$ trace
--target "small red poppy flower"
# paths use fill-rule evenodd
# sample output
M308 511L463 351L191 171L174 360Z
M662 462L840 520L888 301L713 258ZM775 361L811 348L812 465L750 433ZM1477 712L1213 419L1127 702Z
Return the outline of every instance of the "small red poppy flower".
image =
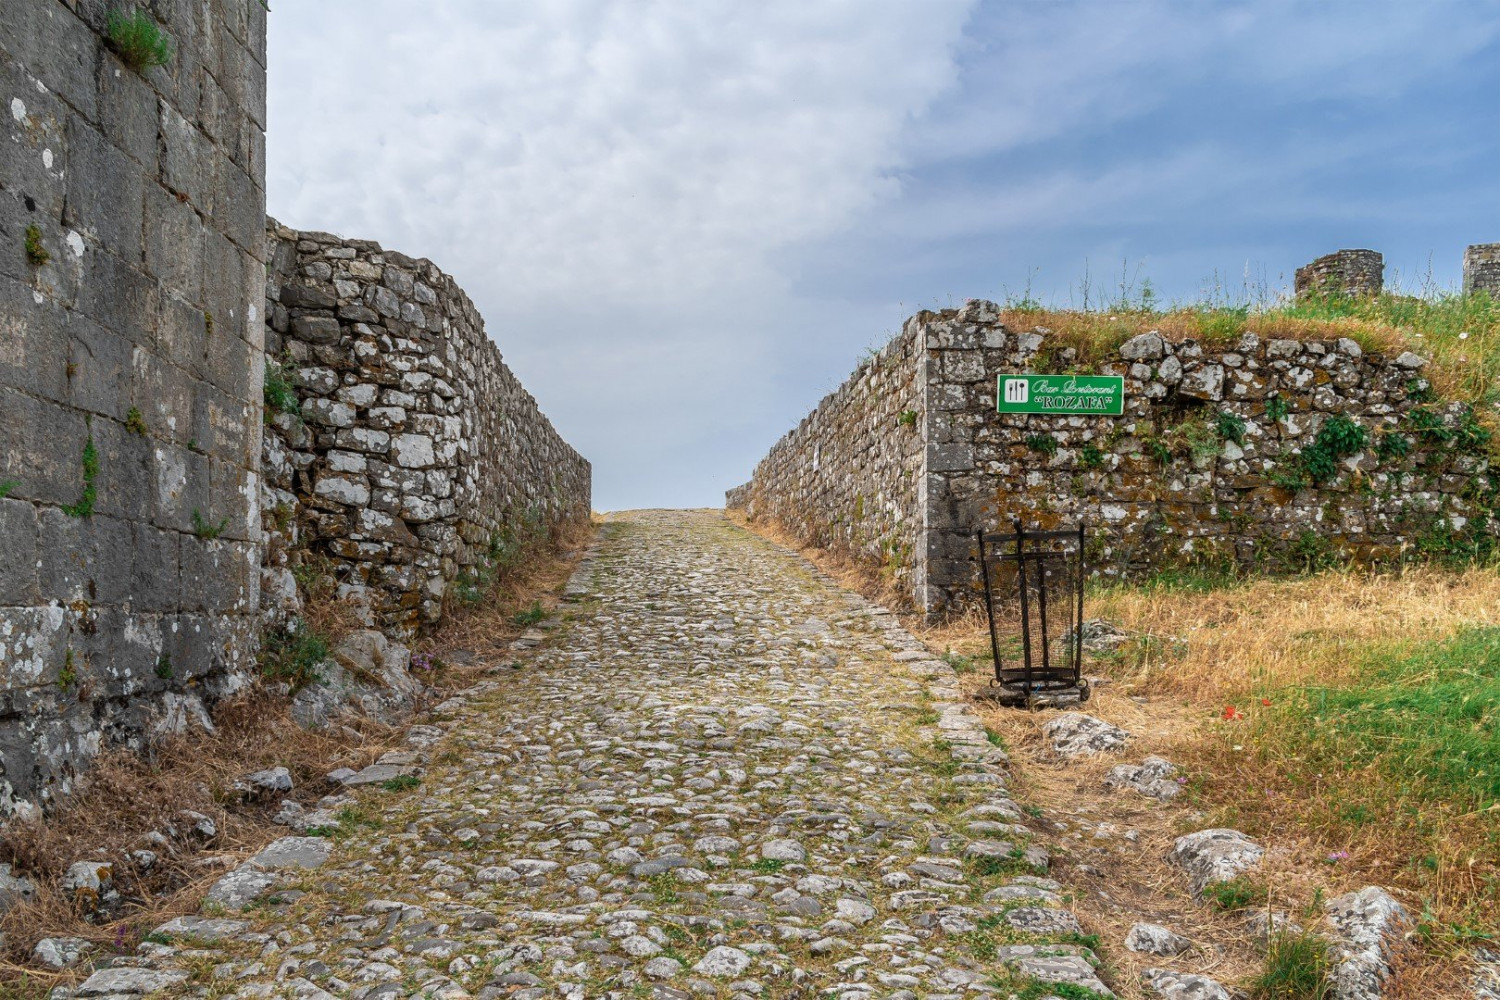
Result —
M1237 708L1232 705L1228 705L1223 709L1222 718L1227 721L1237 720L1243 717Z

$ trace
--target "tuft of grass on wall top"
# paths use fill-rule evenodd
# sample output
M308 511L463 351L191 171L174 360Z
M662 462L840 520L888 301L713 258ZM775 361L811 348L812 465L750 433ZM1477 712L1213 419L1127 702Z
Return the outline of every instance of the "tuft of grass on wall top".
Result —
M167 33L143 10L112 8L107 15L106 30L109 45L132 70L141 72L152 67L166 65L174 57L174 47Z

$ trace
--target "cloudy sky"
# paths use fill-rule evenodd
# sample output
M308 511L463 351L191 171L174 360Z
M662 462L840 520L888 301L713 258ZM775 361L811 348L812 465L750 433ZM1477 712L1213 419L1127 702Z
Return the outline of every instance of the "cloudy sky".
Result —
M1386 253L1388 282L1456 284L1464 245L1500 240L1500 0L1397 2L1011 2L928 0L281 0L270 17L269 210L288 225L360 237L434 261L458 279L485 314L489 335L562 433L595 464L595 508L721 505L723 490L746 480L760 456L916 309L1025 294L1063 306L1147 280L1168 300L1284 287L1296 265L1337 247L1372 247Z

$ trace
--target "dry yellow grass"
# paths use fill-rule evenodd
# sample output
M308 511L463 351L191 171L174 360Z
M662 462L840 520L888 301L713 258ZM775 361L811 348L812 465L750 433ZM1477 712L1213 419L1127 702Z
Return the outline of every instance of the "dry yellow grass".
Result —
M1135 998L1141 958L1117 946L1133 921L1157 920L1217 946L1187 958L1187 965L1230 982L1244 982L1255 972L1260 956L1236 919L1187 900L1181 875L1162 862L1173 836L1215 825L1238 826L1271 848L1258 874L1275 907L1316 916L1318 900L1374 883L1392 888L1419 919L1425 936L1404 954L1389 995L1404 1000L1462 996L1471 961L1466 951L1477 935L1496 934L1495 903L1500 880L1500 815L1401 802L1389 775L1372 768L1340 768L1341 773L1309 774L1297 747L1306 734L1256 725L1261 697L1303 688L1359 685L1365 652L1399 643L1441 640L1500 619L1500 572L1411 568L1399 573L1328 572L1310 577L1255 579L1216 589L1121 585L1091 595L1085 613L1108 619L1141 637L1115 658L1102 658L1085 669L1106 678L1086 710L1134 733L1126 760L1158 753L1179 763L1192 778L1185 801L1165 807L1132 793L1107 793L1098 781L1119 758L1063 765L1044 750L1038 728L1049 717L977 703L977 710L1022 766L1015 771L1018 798L1071 825L1082 819L1140 831L1139 850L1119 850L1085 842L1058 856L1057 869L1084 894L1076 906L1087 929L1100 935L1121 995ZM979 660L961 681L971 694L988 683L988 638L983 613L972 611L934 626L909 617L905 623L937 653L954 653ZM847 585L880 600L868 571L816 549L801 553ZM1388 804L1373 806L1372 820L1351 823L1338 812L1343 801L1380 800L1389 790ZM751 530L795 548L795 538L757 524ZM1228 704L1250 718L1224 720Z
M1443 638L1465 627L1495 624L1500 618L1500 573L1480 568L1459 572L1416 567L1396 574L1329 572L1310 577L1260 579L1205 593L1125 585L1105 590L1089 602L1088 616L1106 618L1133 632L1161 639L1160 653L1147 650L1127 681L1148 692L1172 693L1209 706L1264 688L1314 684L1335 686L1356 680L1359 660L1351 653L1378 642Z

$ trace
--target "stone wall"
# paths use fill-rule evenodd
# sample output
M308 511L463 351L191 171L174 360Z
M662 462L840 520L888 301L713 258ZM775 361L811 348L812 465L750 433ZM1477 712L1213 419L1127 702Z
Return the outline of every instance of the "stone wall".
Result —
M1483 292L1487 293L1493 298L1500 300L1500 243L1470 245L1466 250L1463 260L1463 290L1468 293Z
M521 547L567 520L588 518L591 498L591 465L564 442L501 358L469 296L434 264L383 249L374 243L288 229L272 222L267 230L266 347L268 363L283 368L300 401L293 412L272 413L264 443L266 548L264 575L268 611L289 614L296 609L295 565L336 577L341 593L366 603L376 622L393 636L408 637L438 618L453 582L474 583L494 561L515 558Z
M1344 249L1318 258L1296 270L1294 277L1294 291L1297 296L1311 295L1361 297L1377 297L1383 289L1384 266L1382 254L1376 251L1361 249Z
M1123 575L1186 563L1288 570L1339 558L1378 563L1422 551L1464 551L1492 544L1495 488L1488 473L1487 436L1466 406L1432 401L1421 358L1408 352L1392 358L1368 354L1353 340L1299 341L1244 334L1222 347L1143 334L1098 358L1086 359L1044 329L1008 330L994 304L975 300L959 310L920 314L908 323L902 352L921 351L908 365L919 385L884 403L861 396L861 407L914 408L917 422L910 432L891 421L831 425L817 438L825 454L848 448L879 452L881 438L908 455L908 436L922 442L914 466L923 486L901 521L915 542L908 576L915 605L933 614L970 600L978 583L974 530L1008 530L1013 517L1042 529L1084 520L1093 535L1088 554L1098 572ZM856 476L818 480L806 448L790 453L788 438L733 499L776 521L799 515L802 534L848 530L831 514L848 512L863 484ZM1125 413L1118 417L998 415L994 406L998 373L1062 374L1079 370L1125 377ZM806 483L821 484L813 523L807 523Z
M241 685L254 650L258 518L264 226L265 12L259 3L156 3L150 8L173 39L176 55L164 66L135 73L105 45L104 4L40 0L6 0L0 19L0 91L5 141L0 142L0 753L0 813L16 812L68 789L73 772L106 741L136 743L149 729L203 716L203 704Z
M745 511L751 520L775 522L806 542L879 565L898 589L909 590L914 553L919 536L923 451L920 425L923 356L915 323L908 323L904 331L864 364L836 391L825 398L799 426L780 440L758 466L751 482L728 493L728 506Z

